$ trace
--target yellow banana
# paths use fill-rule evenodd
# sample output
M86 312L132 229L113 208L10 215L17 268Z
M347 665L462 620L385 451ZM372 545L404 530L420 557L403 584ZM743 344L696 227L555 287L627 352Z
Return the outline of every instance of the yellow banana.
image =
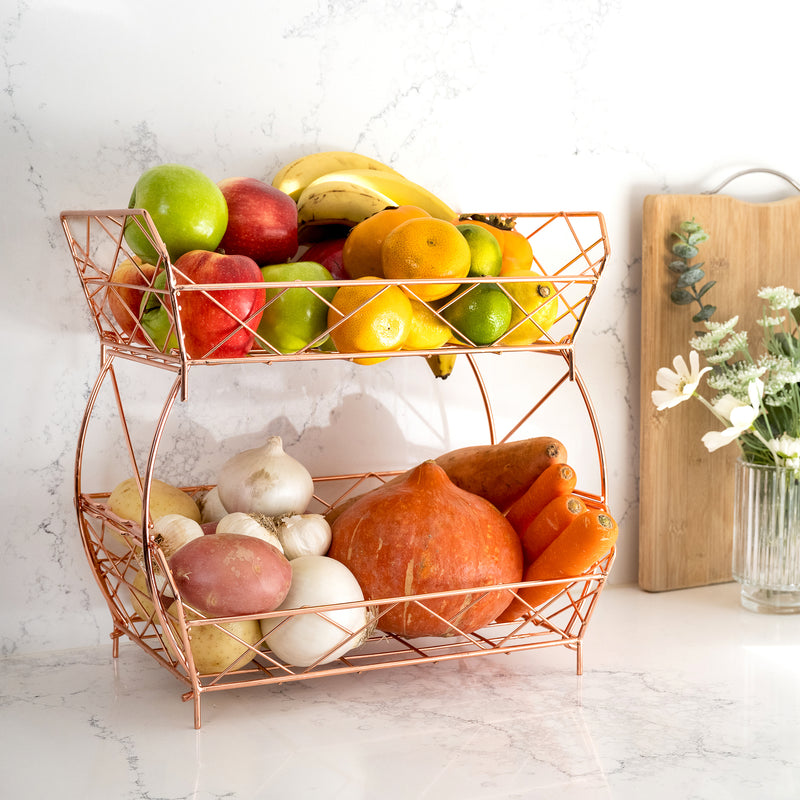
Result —
M435 377L445 379L451 374L454 367L457 354L449 353L437 353L425 357L427 363Z
M298 199L298 222L300 226L315 224L348 224L353 225L394 204L391 199L379 193L346 181L332 180L330 181L318 181L306 188Z
M356 169L338 170L327 174L310 185L311 186L320 181L346 181L390 198L389 206L412 205L423 209L434 217L452 221L456 220L458 214L438 197L428 190L393 171L373 169Z
M380 170L385 172L394 173L393 169L389 166L368 156L348 151L326 151L312 154L301 157L283 166L274 177L272 181L272 186L288 194L297 202L304 189L315 180L331 172L348 169Z

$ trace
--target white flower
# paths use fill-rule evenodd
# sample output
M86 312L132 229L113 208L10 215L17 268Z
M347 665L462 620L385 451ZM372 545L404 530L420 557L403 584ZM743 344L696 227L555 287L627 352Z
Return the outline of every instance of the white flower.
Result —
M768 446L780 461L779 466L794 468L800 467L800 439L793 438L784 433L779 437L771 439L767 442Z
M788 309L792 309L800 305L800 296L796 295L793 289L782 286L776 287L765 287L759 290L757 296L762 299L766 300L772 310Z
M763 317L765 318L755 320L756 324L760 325L765 328L771 328L780 326L784 323L785 319L784 317Z
M716 402L713 407L714 412L721 418L729 422L730 426L722 431L712 431L705 434L701 440L709 452L713 452L738 438L742 433L750 428L760 412L761 399L763 395L764 385L760 379L755 379L748 385L749 405L741 402L730 395L725 395Z
M667 368L660 368L656 375L656 381L662 390L654 390L651 394L652 401L659 411L675 406L692 396L699 383L701 376L712 368L708 367L699 370L699 355L694 350L689 355L690 365L688 370L683 356L676 356L673 360L674 371Z
M710 321L705 321L704 324L708 332L699 336L695 337L690 340L690 345L694 350L704 351L715 350L723 339L732 332L734 328L738 323L739 316L737 315L722 323Z

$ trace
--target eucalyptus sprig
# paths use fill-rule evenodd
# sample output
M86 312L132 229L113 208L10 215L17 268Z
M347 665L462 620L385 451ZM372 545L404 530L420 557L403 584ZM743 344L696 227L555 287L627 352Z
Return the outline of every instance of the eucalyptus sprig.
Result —
M708 240L709 236L694 219L681 223L679 232L673 232L672 236L678 239L671 247L672 254L678 257L669 263L668 268L678 275L676 285L670 295L672 302L678 305L686 305L696 301L701 310L692 317L693 322L703 322L709 320L716 310L716 306L703 303L702 298L715 284L715 280L707 281L699 290L696 285L705 278L704 263L689 264L699 253L699 245Z

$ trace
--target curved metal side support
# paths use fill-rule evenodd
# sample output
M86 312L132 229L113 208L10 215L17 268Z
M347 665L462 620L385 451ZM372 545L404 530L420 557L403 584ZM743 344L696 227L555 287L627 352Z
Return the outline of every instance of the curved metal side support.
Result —
M496 431L492 407L487 388L481 372L476 362L475 357L471 354L466 354L466 357L471 367L481 395L486 413L489 430L490 444L496 444Z
M92 574L102 593L111 614L114 633L124 624L125 620L120 614L102 575L102 571L99 567L95 553L90 544L90 539L82 509L82 482L83 456L89 423L101 389L112 367L113 359L105 355L101 364L101 368L90 392L79 429L74 468L74 502L83 548L88 561L92 567ZM117 655L117 639L114 639L114 655Z
M178 591L173 583L173 588L177 601L177 609L178 619L173 623L166 619L166 611L159 597L152 561L149 535L150 499L154 468L160 442L168 419L176 400L185 387L185 370L180 370L169 391L155 429L145 471L142 489L142 533L143 555L142 560L146 578L163 636L172 646L174 657L182 662L182 666L186 669L191 686L195 704L194 711L196 728L200 726L200 694L202 689L189 644L188 632ZM174 633L173 624L179 629L180 643ZM169 569L165 561L161 569Z
M152 579L152 567L149 544L149 523L150 519L149 508L154 466L158 448L166 423L183 384L182 370L176 378L168 394L157 423L149 453L142 486L142 528L143 550L143 562L148 581Z
M599 499L602 504L608 506L607 491L607 470L604 446L596 414L587 389L579 370L573 364L573 369L574 381L580 392L587 411L591 426L594 434L597 452L600 475L600 492Z

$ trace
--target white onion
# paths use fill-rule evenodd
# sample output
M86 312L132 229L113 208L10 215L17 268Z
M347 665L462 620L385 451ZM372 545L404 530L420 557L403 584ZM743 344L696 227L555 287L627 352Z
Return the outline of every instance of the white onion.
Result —
M271 516L299 514L305 511L313 495L313 480L307 469L298 461L284 452L281 437L272 435L263 446L238 453L223 464L218 477L218 489L220 501L228 512L256 513Z
M197 501L201 512L201 523L217 522L225 516L228 512L220 500L218 487L214 486Z
M324 664L337 659L362 643L369 635L367 624L370 617L364 606L330 611L323 615L315 613L305 613L287 617L261 619L261 628L267 647L286 664L305 666L317 663ZM289 592L277 610L363 601L363 592L351 571L342 563L326 556L306 555L291 560L292 578ZM348 635L346 631L357 635L344 641Z

